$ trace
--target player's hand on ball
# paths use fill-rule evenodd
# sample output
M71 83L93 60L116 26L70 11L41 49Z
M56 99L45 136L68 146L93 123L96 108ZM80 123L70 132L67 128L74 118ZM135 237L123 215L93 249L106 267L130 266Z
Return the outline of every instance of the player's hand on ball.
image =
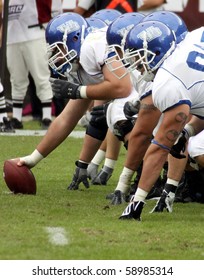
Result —
M26 165L27 167L31 168L33 167L40 161L44 158L42 154L36 149L35 149L32 154L28 155L29 156L19 157L21 158L17 161L17 165L20 166Z
M16 165L19 160L18 158L14 159L5 160L3 170L3 176L7 186L10 190L12 192L15 194L21 193L22 194L36 194L36 188L37 190L36 182L35 178L32 172L28 167L24 165L20 166Z
M18 166L22 166L25 165L30 168L34 167L35 166L35 162L33 162L31 157L29 156L24 156L26 157L21 157L17 163Z

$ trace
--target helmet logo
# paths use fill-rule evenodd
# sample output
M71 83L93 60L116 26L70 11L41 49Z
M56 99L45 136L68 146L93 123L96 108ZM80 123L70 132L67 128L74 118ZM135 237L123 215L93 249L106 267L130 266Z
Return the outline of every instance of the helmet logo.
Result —
M148 42L150 42L155 39L161 36L162 35L162 31L157 27L151 26L149 27L143 31L138 34L137 37L142 40L144 41L145 40Z
M78 30L80 30L80 26L77 21L70 20L66 22L65 22L57 27L57 31L58 30L63 33L65 32L66 29L66 34L68 34Z
M128 31L135 26L133 25L135 24L131 24L126 27L122 28L121 29L117 31L117 33L122 39L124 36L127 32Z

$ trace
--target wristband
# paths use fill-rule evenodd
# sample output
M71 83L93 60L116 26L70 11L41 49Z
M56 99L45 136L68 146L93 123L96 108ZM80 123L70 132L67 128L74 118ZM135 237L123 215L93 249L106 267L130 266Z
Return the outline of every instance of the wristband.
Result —
M81 86L80 91L80 95L82 99L87 99L88 98L87 95L86 90L87 92L87 86Z
M44 158L42 154L41 155L37 149L35 149L31 155L30 154L31 159L35 164L35 165Z
M87 168L89 164L83 161L79 160L80 161L76 161L76 163L75 163L77 167L84 169L88 169Z
M185 136L187 139L187 141L190 137L195 135L195 131L192 125L188 124L186 124L183 130L187 133L188 138Z

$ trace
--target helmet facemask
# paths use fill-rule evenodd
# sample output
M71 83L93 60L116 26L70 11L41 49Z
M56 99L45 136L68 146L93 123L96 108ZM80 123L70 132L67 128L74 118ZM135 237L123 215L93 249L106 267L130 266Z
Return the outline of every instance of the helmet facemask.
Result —
M107 53L109 54L107 59L105 60L105 64L106 64L110 72L112 72L119 80L128 74L128 72L125 67L127 66L124 59L124 50L125 40L127 35L129 31L129 29L125 29L121 41L121 45L115 44L108 45L106 48ZM119 73L117 70L119 69L123 69L124 70ZM118 63L120 60L121 64L119 66ZM117 66L116 64L117 61ZM129 64L128 65L129 67Z
M72 64L71 62L77 57L77 53L75 50L71 50L69 51L65 43L63 42L55 42L47 47L48 59L48 63L51 68L55 74L56 73L60 75L60 76L67 77L67 75L65 75L72 71Z
M48 63L54 73L56 73L63 77L67 77L70 72L73 71L77 71L78 67L78 63L79 51L85 37L85 27L86 26L82 25L81 30L81 32L74 34L74 36L70 38L68 38L69 32L69 26L65 28L63 36L62 41L58 41L52 44L47 46L48 59ZM67 45L67 40L74 42L76 45L76 49L69 49Z
M172 41L172 44L169 50L160 58L159 57L161 56L161 52L159 49L155 49L155 52L151 51L148 46L147 36L146 32L144 32L143 37L143 48L137 49L138 50L132 49L127 49L124 53L124 60L128 66L127 67L129 72L131 72L135 70L137 70L141 72L141 78L139 78L138 82L142 81L140 80L146 80L144 81L149 82L153 80L155 75L155 71L159 68L164 61L172 52L175 48L176 44L175 45L175 41Z
M112 45L107 47L107 50L109 54L108 58L105 60L105 64L106 64L110 72L112 72L119 80L128 74L128 72L124 66L125 66L123 56L124 52L122 47L118 45ZM120 70L121 68L121 71L117 71Z
M154 59L156 55L152 52L144 49L132 50L127 49L125 52L124 59L126 63L128 71L128 72L132 72L135 70L142 72L141 78L138 81L138 82L143 79L146 81L152 81L154 77L154 73L153 75L151 68L149 66Z

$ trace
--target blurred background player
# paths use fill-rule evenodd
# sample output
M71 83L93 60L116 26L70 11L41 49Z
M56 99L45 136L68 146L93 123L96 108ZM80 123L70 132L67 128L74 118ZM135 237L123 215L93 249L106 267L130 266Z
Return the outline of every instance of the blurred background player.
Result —
M41 102L42 114L41 124L43 129L47 129L49 127L52 118L51 113L51 107L53 95L49 81L50 73L48 66L46 51L45 32L45 27L51 16L53 16L61 12L62 4L60 0L54 0L48 3L47 1L19 0L10 0L9 3L8 28L7 41L7 66L10 74L11 90L11 94L13 106L13 115L11 122L14 128L19 129L23 129L22 114L24 101L29 83L28 75L30 73L34 81L36 89L36 94Z
M4 8L2 0L0 0L0 58L1 62L0 69L0 132L15 132L15 131L11 125L11 123L9 120L7 113L6 100L5 101L4 89L2 84L1 79L4 79L5 65L5 56L4 58L6 51L6 41L7 27L6 16L3 20L4 13L3 13L7 7L6 5Z
M84 17L88 17L95 12L95 6L94 8L95 0L79 0L76 6L73 11L74 12L84 16Z
M138 12L140 12L144 14L145 15L146 15L155 11L159 10L163 10L165 6L163 5L166 4L168 0L138 0Z

